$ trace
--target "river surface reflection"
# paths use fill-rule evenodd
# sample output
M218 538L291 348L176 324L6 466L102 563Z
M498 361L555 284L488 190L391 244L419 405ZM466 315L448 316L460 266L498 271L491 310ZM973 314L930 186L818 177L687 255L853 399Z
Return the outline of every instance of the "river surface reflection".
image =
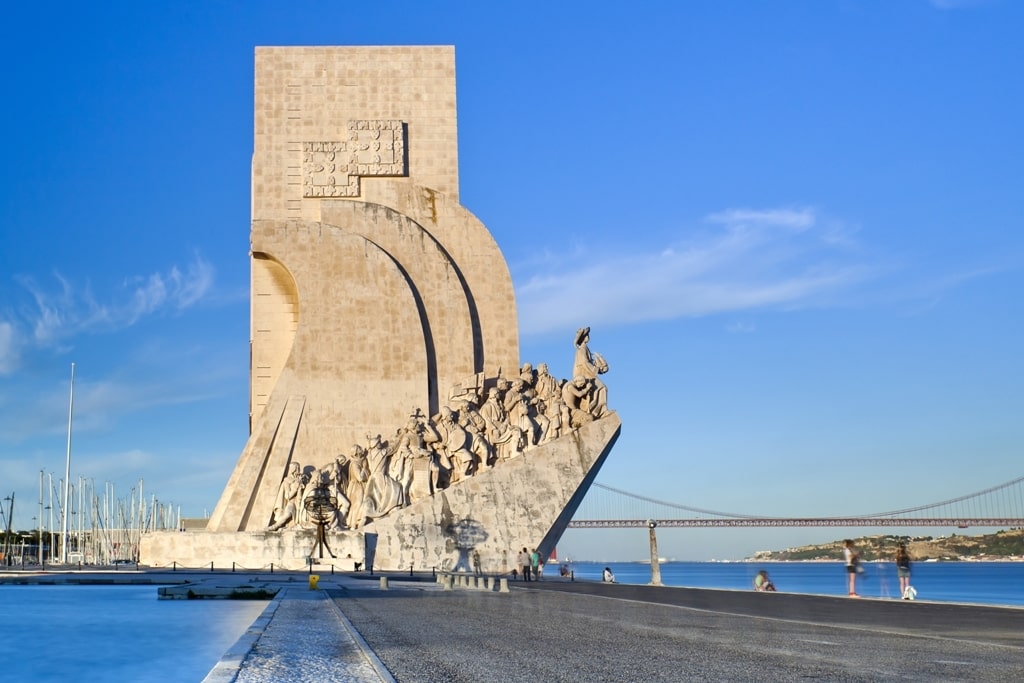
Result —
M178 682L201 681L229 647L234 644L266 607L268 601L224 600L157 600L157 586L37 586L0 585L0 675L4 680L44 682L55 681L123 682L127 681Z

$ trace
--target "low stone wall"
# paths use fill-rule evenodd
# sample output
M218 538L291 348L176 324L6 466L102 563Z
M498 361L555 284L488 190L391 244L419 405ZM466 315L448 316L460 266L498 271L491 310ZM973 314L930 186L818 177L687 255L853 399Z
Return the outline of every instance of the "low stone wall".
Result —
M255 570L278 568L288 570L300 570L309 567L308 557L313 556L314 565L332 565L341 570L350 571L355 569L355 562L365 566L365 535L358 532L327 533L327 545L333 553L333 559L324 548L323 559L319 557L315 530L300 529L271 532L211 532L203 530L178 532L172 531L151 532L143 535L140 544L140 563L152 567L205 568L233 568Z

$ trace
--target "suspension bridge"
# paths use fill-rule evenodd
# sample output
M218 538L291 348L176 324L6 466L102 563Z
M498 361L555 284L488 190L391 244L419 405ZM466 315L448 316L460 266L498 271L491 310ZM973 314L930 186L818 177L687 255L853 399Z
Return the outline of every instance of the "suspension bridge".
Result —
M653 521L660 527L902 527L1024 527L1024 476L980 491L937 502L903 509L840 517L776 517L720 512L659 500L595 482L592 486L569 524L569 528L587 529L648 527Z

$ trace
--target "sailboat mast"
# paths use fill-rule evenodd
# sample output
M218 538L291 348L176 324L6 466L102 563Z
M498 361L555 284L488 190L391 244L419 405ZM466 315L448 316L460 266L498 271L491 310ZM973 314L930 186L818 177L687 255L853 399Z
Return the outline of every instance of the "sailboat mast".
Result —
M67 564L68 512L70 477L71 441L72 431L74 372L75 365L72 361L71 366L71 377L69 407L67 437L67 444L66 465L64 481L63 502L61 517L62 531L61 563Z
M43 494L44 472L41 468L39 478L39 505L38 528L38 564L42 567L44 562L43 547L43 522L44 500Z

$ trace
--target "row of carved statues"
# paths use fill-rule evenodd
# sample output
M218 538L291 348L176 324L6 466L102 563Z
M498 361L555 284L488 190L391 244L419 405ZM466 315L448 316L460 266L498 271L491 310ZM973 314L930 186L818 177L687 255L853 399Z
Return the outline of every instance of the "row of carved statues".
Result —
M598 376L609 370L603 358L589 349L589 328L580 328L575 337L576 352L572 380L559 380L549 374L547 364L524 364L515 378L498 377L486 381L481 375L451 391L448 403L429 419L417 409L389 441L378 435L367 435L366 446L354 445L349 454L338 455L332 462L319 469L292 461L279 489L269 530L321 525L329 529L357 529L371 521L501 464L607 414L607 388Z

